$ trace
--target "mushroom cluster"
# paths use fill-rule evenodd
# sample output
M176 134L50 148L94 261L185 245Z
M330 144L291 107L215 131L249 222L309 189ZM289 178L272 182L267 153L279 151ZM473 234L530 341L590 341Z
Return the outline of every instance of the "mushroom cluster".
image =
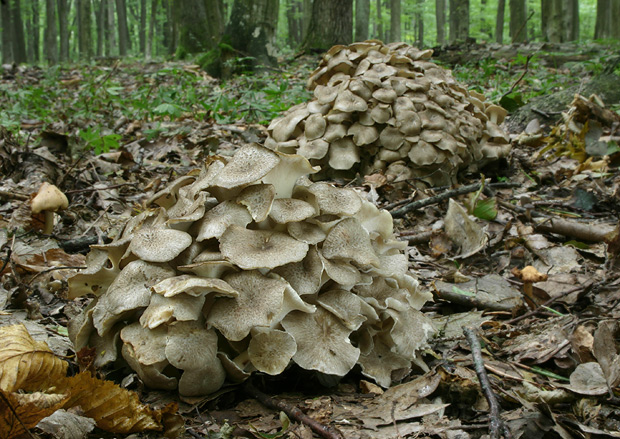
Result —
M72 299L88 293L96 296L82 314L71 322L69 333L77 351L86 346L97 348L96 365L101 366L116 360L119 354L149 387L177 390L187 396L208 394L219 389L227 378L233 382L243 380L255 370L276 376L292 364L328 375L343 376L359 363L362 373L387 387L416 363L422 365L417 354L425 345L432 326L419 310L431 295L421 291L409 271L403 242L394 239L392 218L389 213L378 209L354 190L311 181L305 176L318 171L301 155L279 153L254 143L241 147L232 158L214 157L200 170L180 178L149 199L146 210L129 220L112 243L92 246L86 269L69 279L69 294Z
M286 153L296 152L309 159L312 164L321 166L327 177L354 172L369 173L380 171L391 181L415 180L434 186L454 183L458 172L464 169L473 171L490 162L507 156L510 150L508 135L499 127L507 113L502 107L488 103L482 94L468 90L456 82L449 71L430 61L432 50L419 50L404 43L384 44L379 41L371 40L344 46L334 46L324 56L319 66L309 78L308 88L314 92L314 99L293 107L283 116L272 121L268 128L269 136L265 143L269 148Z

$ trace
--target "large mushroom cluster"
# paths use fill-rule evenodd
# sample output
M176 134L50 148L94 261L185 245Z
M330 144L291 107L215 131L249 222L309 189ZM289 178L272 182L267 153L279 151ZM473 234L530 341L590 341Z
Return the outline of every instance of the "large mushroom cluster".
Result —
M227 378L233 382L242 380L255 371L277 376L291 364L328 375L343 376L359 363L362 373L386 387L420 361L418 355L433 328L419 310L430 295L419 290L417 281L409 273L403 242L394 239L392 217L361 197L355 190L309 180L305 175L317 172L305 157L273 151L257 144L243 145L232 158L214 157L200 170L178 179L149 199L146 210L129 220L113 242L94 246L88 256L88 268L69 279L70 298L94 294L91 304L70 324L70 335L77 351L87 345L96 348L95 364L100 367L122 357L149 387L180 391L185 396L208 394L219 389Z
M291 108L285 115L272 121L268 128L269 135L265 145L272 149L288 153L296 152L310 160L313 165L320 165L328 177L350 171L366 174L381 170L392 181L415 180L434 186L454 183L458 172L464 169L473 171L490 162L506 156L510 150L508 135L499 127L507 113L502 107L488 103L482 94L468 90L456 82L449 71L430 61L432 50L419 50L404 43L385 44L372 40L344 46L335 46L328 51L308 80L308 88L314 92L314 99Z

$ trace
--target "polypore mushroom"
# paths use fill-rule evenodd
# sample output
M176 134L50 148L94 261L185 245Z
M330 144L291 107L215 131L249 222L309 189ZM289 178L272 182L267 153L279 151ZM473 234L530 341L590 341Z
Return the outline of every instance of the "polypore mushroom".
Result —
M404 370L416 359L416 345L406 339L423 333L405 325L418 324L408 309L419 309L428 298L409 274L403 243L395 239L390 213L381 211L355 191L299 177L316 171L304 157L272 151L256 144L241 147L232 158L210 158L198 177L171 183L170 197L156 197L161 206L149 209L129 220L118 237L110 244L96 245L87 259L89 267L69 280L70 298L89 293L96 296L81 316L70 324L70 336L77 350L89 345L97 349L96 364L101 367L122 357L147 386L177 390L186 397L217 391L226 379L238 383L255 371L278 375L293 361L301 367L341 377L359 362L365 373L383 383L393 367ZM384 365L384 374L378 373L384 353L381 343L388 344L396 356L395 366ZM345 88L349 80L343 73L332 81ZM406 156L409 151L389 151ZM345 139L357 146L344 131Z
M31 202L31 212L34 214L44 213L44 221L43 234L51 234L54 226L54 213L68 207L68 200L65 195L57 186L44 182L40 187L38 192Z

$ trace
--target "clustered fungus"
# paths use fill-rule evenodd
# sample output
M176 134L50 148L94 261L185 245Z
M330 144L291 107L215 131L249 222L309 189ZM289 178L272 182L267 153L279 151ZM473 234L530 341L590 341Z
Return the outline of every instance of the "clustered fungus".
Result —
M178 391L185 396L204 395L218 390L227 378L232 382L243 380L255 371L273 375L281 374L290 364L329 375L343 376L358 364L364 374L386 388L416 364L424 367L418 356L433 328L419 310L430 295L421 291L409 270L403 242L394 239L392 217L361 197L355 190L309 180L306 175L317 172L306 158L252 144L241 147L232 158L213 157L200 171L178 179L148 200L147 209L127 222L122 231L110 244L94 245L88 256L88 268L69 280L70 298L92 293L95 297L79 318L72 321L69 333L77 351L87 345L97 348L96 367L122 358L149 387Z
M508 135L499 127L507 113L502 107L488 103L482 94L468 90L456 82L449 71L430 61L432 50L418 50L404 43L385 44L371 40L344 46L334 46L324 56L319 66L309 78L308 88L314 92L313 100L293 107L283 116L272 121L268 128L269 135L265 145L272 149L287 153L296 152L322 168L322 178L354 171L364 174L380 171L392 182L414 179L432 186L454 184L459 170L474 171L485 164L507 156L510 150Z

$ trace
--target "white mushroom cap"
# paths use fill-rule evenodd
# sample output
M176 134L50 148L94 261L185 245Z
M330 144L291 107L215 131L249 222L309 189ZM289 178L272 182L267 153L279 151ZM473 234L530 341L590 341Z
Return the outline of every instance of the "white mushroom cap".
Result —
M327 236L322 247L322 254L328 259L342 259L355 262L359 267L375 266L379 266L379 260L371 245L368 232L364 229L356 218L346 218L334 226Z
M214 178L213 184L220 187L228 189L247 185L261 179L263 177L280 163L280 158L278 154L268 149L257 144L251 144L242 146L219 173Z
M220 238L229 226L234 224L243 227L252 222L252 217L247 208L234 202L235 201L225 200L207 212L198 223L198 232L196 240L200 242L212 238Z
M155 284L151 288L154 292L165 297L170 298L183 293L191 296L198 297L211 293L215 293L219 297L237 297L238 293L235 289L222 279L213 278L188 275L177 275L179 276L170 277Z
M297 352L297 347L294 338L287 332L275 329L256 328L252 330L252 337L248 346L248 352L249 358L253 366L259 371L272 375L277 375L284 371L289 364L293 356Z
M236 199L237 203L246 207L255 222L260 222L266 219L276 194L274 186L270 184L256 184L244 188L239 194ZM238 224L244 226L248 224Z
M250 230L232 224L220 238L220 249L224 257L234 264L244 269L249 270L260 268L274 268L285 264L302 260L306 255L309 248L308 244L299 241L286 234L268 230Z
M349 291L338 289L320 293L317 299L317 303L340 319L347 328L353 331L357 330L366 319L361 313L361 299L356 295Z
M217 357L217 347L218 337L214 330L207 330L201 322L178 322L168 328L168 338L165 353L170 364L184 371L178 382L179 394L186 396L195 396L209 394L219 389L225 380L226 374L220 361Z
M350 137L346 137L335 141L331 144L329 152L329 164L332 169L343 170L347 170L352 168L354 164L360 161L359 149Z
M192 242L192 237L187 233L179 230L150 227L139 229L134 235L128 249L135 255L145 261L150 262L166 262L170 261L176 257L184 250L190 246Z
M286 316L282 322L282 326L294 338L297 345L297 351L293 357L293 361L303 368L309 370L316 370L329 375L344 376L351 370L358 360L360 351L352 345L349 339L350 330L335 316L319 306L315 312L310 314L297 311L292 312Z
M31 211L35 214L45 211L50 211L54 212L61 209L66 209L68 206L68 199L64 194L57 186L44 182L40 187L38 192L31 202Z
M53 212L68 208L68 198L61 192L59 188L44 181L40 187L38 192L31 202L31 212L34 214L44 212L45 216L45 221L43 229L43 233L48 234L52 232L54 224L54 217Z
M282 198L274 200L272 208L268 216L277 223L282 224L302 221L315 215L316 211L314 206L302 200L291 198Z
M356 192L351 189L345 188L337 188L326 183L314 183L309 187L308 191L315 196L321 213L322 214L344 215L349 216L354 215L360 210L362 203L360 196Z
M285 291L289 285L281 279L268 278L255 270L226 275L225 280L241 294L235 298L218 298L213 305L207 318L208 324L219 330L228 340L237 341L244 339L253 327L270 327L282 309Z
M304 127L305 138L308 140L313 140L318 138L322 136L325 132L326 127L327 123L323 116L319 113L316 113L309 116L305 121L305 129Z
M320 290L324 266L317 249L313 245L310 249L307 255L302 261L288 264L276 268L272 271L277 274L287 281L291 286L299 295L314 294Z

